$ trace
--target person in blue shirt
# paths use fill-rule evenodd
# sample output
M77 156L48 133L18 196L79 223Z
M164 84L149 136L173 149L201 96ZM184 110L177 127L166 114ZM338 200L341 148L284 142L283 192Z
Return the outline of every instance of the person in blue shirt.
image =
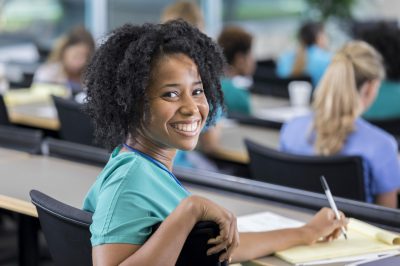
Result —
M281 132L280 141L281 150L292 153L310 155L316 154L324 156L337 155L358 155L363 158L365 182L365 190L367 201L393 208L397 208L397 194L400 188L400 168L396 140L389 134L360 118L361 113L374 101L381 81L384 77L384 69L381 56L376 50L366 43L361 41L355 41L349 43L336 53L331 64L326 71L317 89L313 104L313 114L295 119L285 124Z
M213 121L223 100L220 82L224 62L221 49L206 35L182 20L155 25L145 24L141 26L125 25L115 30L97 51L88 67L85 83L88 89L86 108L93 120L97 137L113 151L109 161L88 192L82 208L93 213L93 221L90 227L93 261L93 265L175 265L189 232L198 221L214 221L220 226L219 236L208 241L212 245L207 254L221 253L219 260L245 261L296 245L313 243L320 239L330 240L339 236L341 226L345 226L346 219L337 220L332 210L325 208L318 212L311 221L302 227L255 233L238 233L236 219L232 213L204 197L193 195L176 179L172 172L173 161L177 150L192 150L196 145L202 128ZM160 222L159 228L153 233L152 226Z
M277 75L282 78L302 76L310 76L314 86L317 86L318 83L331 60L332 54L327 50L328 40L322 23L314 22L305 22L300 28L298 34L298 39L299 43L298 48L294 51L288 51L280 56L277 61Z

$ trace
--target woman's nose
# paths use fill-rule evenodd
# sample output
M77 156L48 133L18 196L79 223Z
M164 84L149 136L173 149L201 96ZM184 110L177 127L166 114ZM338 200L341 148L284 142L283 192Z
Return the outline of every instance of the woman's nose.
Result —
M185 95L182 99L181 103L180 112L185 115L192 115L198 112L199 110L196 102L191 95Z

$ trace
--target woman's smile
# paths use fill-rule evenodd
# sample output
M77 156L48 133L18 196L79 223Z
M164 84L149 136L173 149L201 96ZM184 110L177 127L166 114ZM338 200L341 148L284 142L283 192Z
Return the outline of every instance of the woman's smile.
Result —
M186 121L171 123L169 124L177 133L182 135L183 136L190 137L198 135L200 132L201 119L199 119L195 121Z

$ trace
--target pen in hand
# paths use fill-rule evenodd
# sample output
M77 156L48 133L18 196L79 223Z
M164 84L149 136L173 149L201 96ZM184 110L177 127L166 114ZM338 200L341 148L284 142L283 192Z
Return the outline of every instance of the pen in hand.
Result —
M330 205L330 206L334 213L337 220L341 220L340 215L332 196L331 192L324 176L321 176L320 178L322 186L324 190ZM347 241L347 236L345 228L342 225L341 230L341 231Z

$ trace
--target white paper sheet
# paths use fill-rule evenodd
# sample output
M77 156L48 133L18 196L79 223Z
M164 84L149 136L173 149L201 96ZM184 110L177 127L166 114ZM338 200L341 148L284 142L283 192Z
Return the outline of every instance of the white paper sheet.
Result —
M304 225L304 223L297 220L292 219L279 215L269 212L264 212L260 213L252 214L238 217L237 222L238 220L238 228L239 232L251 232L268 231L286 228L290 228L297 227Z

